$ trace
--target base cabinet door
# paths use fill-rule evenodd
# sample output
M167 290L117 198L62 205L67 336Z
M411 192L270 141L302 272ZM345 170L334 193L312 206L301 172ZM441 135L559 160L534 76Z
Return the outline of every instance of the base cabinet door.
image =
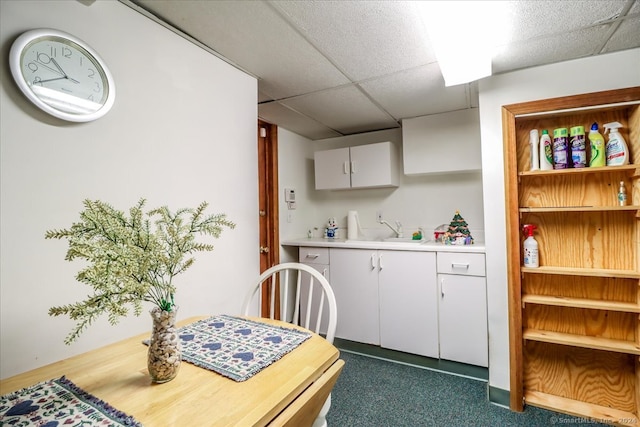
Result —
M331 278L330 282L335 294L338 308L338 315L336 333L335 337L369 344L379 345L379 311L377 255L377 251L365 249L335 249L331 248L329 252L331 273Z
M438 274L439 294L439 322L440 358L479 366L488 367L488 343L486 297L486 277Z
M431 357L438 358L438 307L436 277L436 254L431 252L379 251L379 287L380 309L380 345L385 348Z

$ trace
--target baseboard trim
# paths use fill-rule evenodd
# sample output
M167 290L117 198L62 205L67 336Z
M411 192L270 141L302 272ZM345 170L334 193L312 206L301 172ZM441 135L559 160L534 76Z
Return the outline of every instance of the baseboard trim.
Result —
M488 385L488 390L489 402L497 405L502 406L510 410L510 391L494 387Z
M466 377L482 381L488 381L488 369L483 367L417 355L383 348L379 346L369 344L365 344L338 338L334 338L334 344L338 349L346 351L383 359L394 362L407 364L423 368Z

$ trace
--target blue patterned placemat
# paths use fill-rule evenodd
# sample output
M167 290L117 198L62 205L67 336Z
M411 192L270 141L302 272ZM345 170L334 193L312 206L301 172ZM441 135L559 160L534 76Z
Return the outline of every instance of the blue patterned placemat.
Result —
M49 380L0 397L0 426L38 426L42 427L71 426L89 426L112 427L129 426L142 427L142 424L103 401L88 393L63 376L58 379Z
M177 329L181 340L183 360L213 371L237 381L244 381L256 374L294 349L310 337L310 333L292 328L275 326L226 315L217 315Z

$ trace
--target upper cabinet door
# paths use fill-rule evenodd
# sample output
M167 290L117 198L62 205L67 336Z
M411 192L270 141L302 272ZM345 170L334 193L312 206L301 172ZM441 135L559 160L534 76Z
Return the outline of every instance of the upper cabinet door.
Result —
M314 152L315 176L315 187L319 190L342 189L347 189L351 187L350 166L350 161L349 148L342 148L330 150Z
M435 173L465 172L481 170L481 144L479 114L479 108L470 109L403 120L402 122L404 175L411 175Z
M383 142L378 143L351 147L351 188L378 187L398 186L397 160L395 148L391 142Z

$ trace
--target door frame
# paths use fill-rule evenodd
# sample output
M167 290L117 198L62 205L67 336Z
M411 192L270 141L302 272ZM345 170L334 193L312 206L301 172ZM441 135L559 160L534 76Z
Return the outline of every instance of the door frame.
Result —
M258 119L257 137L258 157L259 217L259 247L260 273L280 262L279 225L279 200L278 195L279 191L278 176L278 126ZM270 298L270 286L263 287L262 294L261 315L269 312ZM276 313L279 313L279 299L275 299ZM275 295L279 295L279 284L275 283L276 289ZM267 248L266 252L262 248Z

